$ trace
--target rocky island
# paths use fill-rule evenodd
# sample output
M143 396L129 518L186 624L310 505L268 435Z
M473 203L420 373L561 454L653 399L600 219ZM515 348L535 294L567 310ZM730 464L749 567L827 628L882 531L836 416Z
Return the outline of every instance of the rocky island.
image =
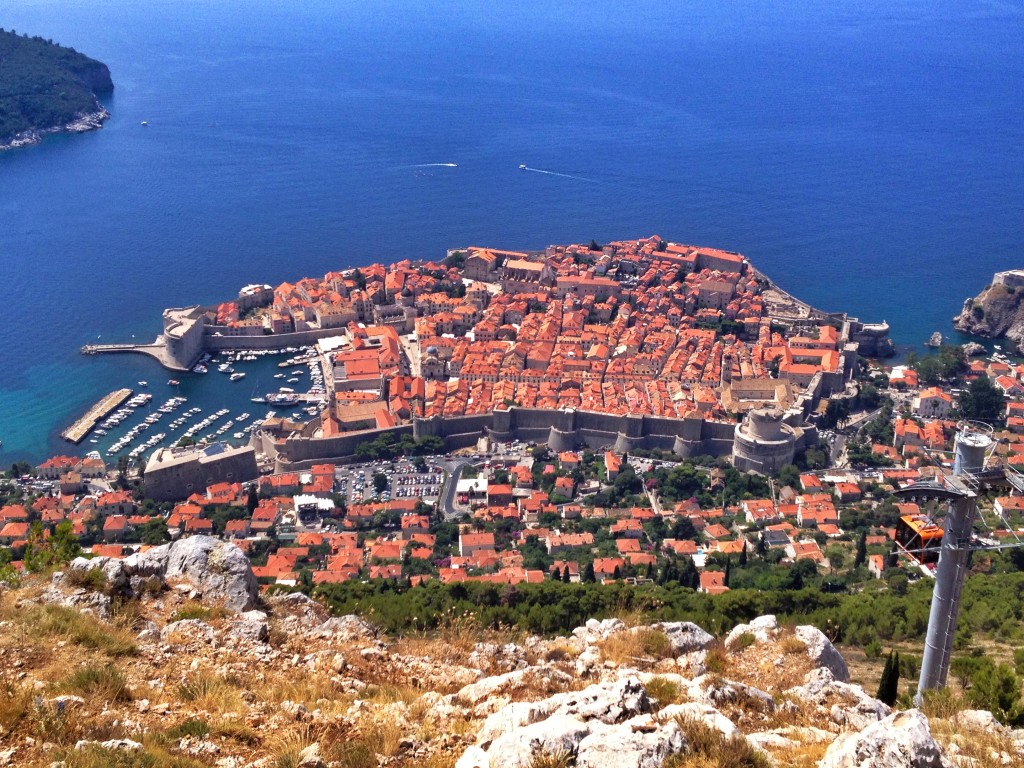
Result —
M1024 335L1024 274L1024 270L1010 270L994 274L993 281L975 297L966 299L959 315L954 318L954 327L961 332L992 339L1006 338L1012 341L1020 350Z
M44 135L68 132L82 132L99 128L110 115L97 97L112 92L113 84L107 66L70 48L61 46L41 37L31 37L0 29L0 151L39 143Z

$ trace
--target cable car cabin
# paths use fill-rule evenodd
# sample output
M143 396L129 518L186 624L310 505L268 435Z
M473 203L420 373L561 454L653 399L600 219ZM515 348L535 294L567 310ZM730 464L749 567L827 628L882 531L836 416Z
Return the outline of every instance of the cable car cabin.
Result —
M921 563L934 563L938 561L942 542L943 530L928 517L921 515L905 515L898 520L895 530L896 541L913 557Z

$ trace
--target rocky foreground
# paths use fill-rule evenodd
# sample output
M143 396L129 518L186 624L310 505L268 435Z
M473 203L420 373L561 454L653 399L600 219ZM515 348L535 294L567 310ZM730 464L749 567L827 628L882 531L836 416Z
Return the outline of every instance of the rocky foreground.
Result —
M546 639L480 631L456 615L436 637L383 638L368 621L353 616L330 617L321 605L298 593L260 600L253 574L238 548L207 537L194 537L123 560L79 559L49 580L0 593L0 765L35 766L317 767L424 766L428 768L607 768L813 766L824 768L1004 766L1024 764L1024 732L1001 727L988 712L935 708L930 717L918 710L895 711L850 682L845 660L815 627L781 628L772 616L761 617L719 639L687 621L630 626L620 620L590 621L566 638Z

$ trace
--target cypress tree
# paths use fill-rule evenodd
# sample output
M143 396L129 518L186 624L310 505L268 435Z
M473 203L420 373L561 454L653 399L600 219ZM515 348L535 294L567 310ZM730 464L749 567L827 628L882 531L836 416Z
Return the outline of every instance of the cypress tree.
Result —
M588 562L584 568L582 576L582 581L585 583L592 583L596 582L596 577L594 567L592 562Z
M727 560L724 573L724 584L727 588L729 585L731 573L731 557L728 557Z
M864 530L858 540L854 563L854 567L859 567L865 564L867 554L866 538L867 534Z
M567 564L563 569L562 576L562 583L570 583L571 577L569 568Z
M899 657L897 652L890 651L885 663L879 683L878 690L876 696L882 702L890 706L894 704L898 695L899 665Z
M739 566L744 568L747 564L748 558L747 549L747 545L745 541L739 557Z

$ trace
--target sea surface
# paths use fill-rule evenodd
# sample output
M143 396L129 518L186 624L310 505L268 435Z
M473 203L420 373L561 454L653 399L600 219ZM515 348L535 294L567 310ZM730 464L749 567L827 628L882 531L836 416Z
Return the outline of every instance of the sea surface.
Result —
M651 235L741 251L786 288L822 308L890 322L896 343L919 346L933 331L952 332L950 319L998 270L1024 266L1024 5L1021 1L881 0L752 3L705 0L456 2L321 0L7 0L0 7L0 25L67 44L108 64L116 86L106 127L92 134L51 138L38 147L0 154L0 259L5 297L0 308L0 464L73 450L58 433L106 391L147 380L156 405L171 394L167 373L143 356L81 356L78 347L90 341L150 339L159 332L161 308L229 298L245 283L281 281L376 261L440 257L448 248L474 244L513 249ZM218 374L181 377L192 407L251 411L253 391L274 388L272 361L262 360L237 384Z

